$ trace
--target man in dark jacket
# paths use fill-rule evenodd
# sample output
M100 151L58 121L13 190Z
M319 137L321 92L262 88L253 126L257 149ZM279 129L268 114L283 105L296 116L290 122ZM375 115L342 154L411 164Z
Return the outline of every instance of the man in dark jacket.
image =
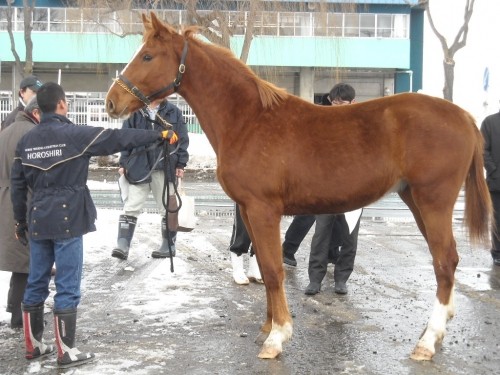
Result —
M128 193L124 199L123 213L119 218L117 246L112 250L112 256L121 259L127 259L137 220L147 199L150 192L152 192L157 204L158 209L161 215L161 227L162 243L159 249L152 252L152 258L165 258L170 256L169 245L173 256L175 256L175 247L176 231L168 228L166 214L163 199L163 193L165 180L163 160L156 164L154 163L162 157L160 149L144 152L144 147L139 147L132 150L126 150L121 152L119 174L125 174L128 182ZM178 141L174 150L170 151L168 170L169 192L172 196L177 178L182 178L189 156L187 149L189 144L188 132L181 110L166 100L160 99L152 102L150 106L135 113L123 123L122 129L140 129L161 130L171 125L173 130L178 135Z
M19 103L17 107L2 121L1 126L1 130L3 130L15 121L17 113L23 111L26 105L36 94L38 90L42 85L42 82L35 76L31 75L26 77L22 80L20 84L20 88L18 93L19 99Z
M315 232L312 239L308 270L309 278L310 282L305 291L305 295L316 295L320 290L321 284L327 270L327 266L329 262L329 255L332 247L341 247L333 254L335 266L334 271L335 293L340 294L344 294L348 293L346 283L353 270L357 246L358 235L362 210L360 209L343 214L324 214L315 216L316 222ZM353 87L347 84L339 83L332 88L327 98L331 105L346 105L354 103L355 99L355 91Z
M10 283L7 300L7 312L11 312L11 328L22 328L22 317L21 304L26 286L29 270L29 248L19 243L16 238L12 229L16 225L12 214L11 189L10 176L15 153L16 146L19 140L39 122L41 114L38 107L36 97L33 97L23 111L18 112L15 122L10 126L0 133L0 210L3 214L0 217L0 270L3 271L11 272Z
M494 208L494 216L496 225L492 226L491 230L492 244L491 254L495 265L500 266L500 192L500 112L488 116L482 121L481 129L484 139L484 163L487 174L486 178Z
M54 261L57 269L55 277L56 293L54 297L54 328L58 353L57 363L62 369L88 362L94 358L94 353L82 353L75 346L76 317L81 295L80 289L83 261L83 248L82 235L95 230L96 210L87 185L88 167L91 156L107 155L167 138L175 141L176 137L172 131L166 132L127 129L121 130L87 126L77 126L67 119L68 106L63 88L56 83L48 82L39 89L37 98L42 114L41 123L22 137L17 146L11 176L11 196L16 224L16 236L22 244L27 244L27 230L30 238L30 267L28 281L22 305L27 360L51 353L55 349L50 345L44 345L42 338L44 324L43 313L45 301L49 294L49 284L51 271ZM32 190L32 200L27 208L27 197L28 189Z

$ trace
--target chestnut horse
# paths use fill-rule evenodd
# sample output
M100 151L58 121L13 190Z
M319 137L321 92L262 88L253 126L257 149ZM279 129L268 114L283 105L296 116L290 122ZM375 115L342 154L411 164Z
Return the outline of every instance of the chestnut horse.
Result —
M152 15L143 15L144 30L143 43L110 88L106 100L107 111L112 118L125 118L157 97L165 97L177 91L193 109L217 156L218 166L217 175L222 188L241 208L241 213L253 243L265 285L267 300L267 318L261 329L260 339L264 339L259 358L274 358L282 352L282 344L292 336L292 322L285 294L280 234L281 215L340 213L363 207L379 199L389 191L396 191L411 210L431 252L437 285L436 300L427 325L411 355L415 360L430 360L435 353L435 345L443 340L447 320L453 316L454 273L459 260L452 228L452 212L461 187L465 181L465 221L470 239L477 243L486 241L489 236L488 225L493 209L483 174L483 140L470 114L448 101L420 94L405 93L346 106L327 107L315 105L290 94L259 78L228 50L199 40L193 27L188 28L181 34Z

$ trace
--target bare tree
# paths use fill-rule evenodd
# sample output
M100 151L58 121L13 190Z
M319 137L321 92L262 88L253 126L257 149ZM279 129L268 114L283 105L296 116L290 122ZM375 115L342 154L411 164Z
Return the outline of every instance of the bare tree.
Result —
M262 0L251 0L232 3L220 0L210 1L210 9L201 9L199 0L175 0L176 3L181 4L186 11L186 23L190 25L198 25L200 29L200 34L213 43L230 49L231 37L238 33L244 32L244 40L240 56L241 60L246 63L249 54L251 43L254 37L254 25L261 19L264 8ZM122 22L113 15L122 10L127 10L127 16L138 19L142 10L147 11L172 10L172 0L157 0L148 2L146 7L140 10L134 9L134 1L86 0L76 0L76 4L83 12L84 19L95 23L115 35L122 37L132 34L138 34L143 31L123 28L118 33L108 25ZM179 24L178 20L172 19L165 20L174 25ZM283 6L278 3L274 7ZM267 3L267 11L271 5ZM236 8L228 8L233 5Z
M31 35L33 29L32 22L36 0L23 0L23 10L24 32L24 36L26 55L25 53L24 65L17 51L14 38L12 18L13 12L11 2L8 2L7 13L7 30L9 35L11 46L11 50L15 60L16 71L23 77L26 75L32 74L33 70L33 43Z
M446 39L437 29L434 23L430 9L430 0L420 0L419 4L423 6L428 17L431 28L434 33L440 41L444 56L443 60L444 76L445 79L443 91L443 98L453 102L454 69L455 67L455 61L454 56L457 51L466 46L467 36L469 31L468 27L473 11L475 0L466 0L464 12L464 21L456 35L451 46L448 46L448 43Z

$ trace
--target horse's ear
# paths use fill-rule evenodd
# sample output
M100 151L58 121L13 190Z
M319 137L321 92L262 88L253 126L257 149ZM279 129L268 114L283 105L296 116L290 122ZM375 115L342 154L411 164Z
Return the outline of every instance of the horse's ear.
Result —
M142 16L142 21L145 28L145 29L149 29L151 28L151 24L149 19L145 13L143 13Z
M154 12L151 12L151 22L153 29L157 32L165 28L161 21L156 15Z

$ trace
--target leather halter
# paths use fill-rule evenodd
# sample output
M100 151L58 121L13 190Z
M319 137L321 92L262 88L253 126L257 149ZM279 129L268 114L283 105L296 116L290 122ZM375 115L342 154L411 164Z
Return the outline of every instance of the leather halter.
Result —
M147 106L151 105L151 101L155 99L159 96L172 89L176 92L181 83L182 78L186 68L185 65L185 61L188 49L188 43L186 39L185 41L176 78L170 84L163 88L147 96L140 91L137 87L124 76L121 73L114 81L121 87L126 91L138 99L142 102Z

